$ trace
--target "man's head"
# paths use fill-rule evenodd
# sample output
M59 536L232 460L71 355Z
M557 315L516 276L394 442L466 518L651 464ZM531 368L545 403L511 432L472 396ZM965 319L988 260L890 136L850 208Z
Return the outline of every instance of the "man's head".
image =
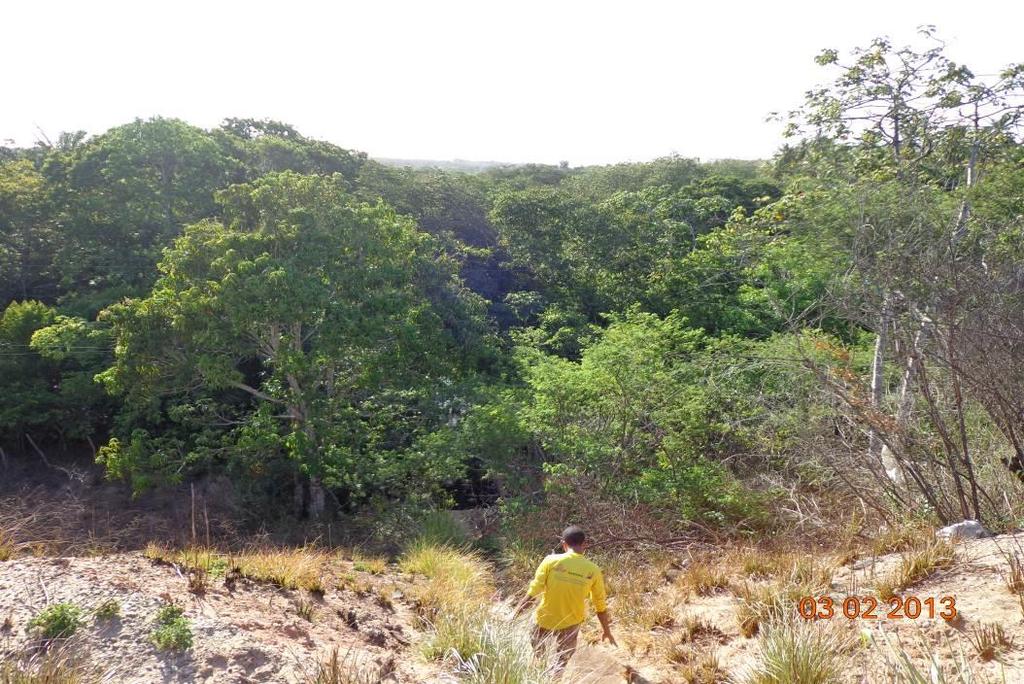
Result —
M566 528L561 535L561 541L565 550L574 549L572 550L580 551L584 549L586 542L586 535L583 529L578 526L573 525Z

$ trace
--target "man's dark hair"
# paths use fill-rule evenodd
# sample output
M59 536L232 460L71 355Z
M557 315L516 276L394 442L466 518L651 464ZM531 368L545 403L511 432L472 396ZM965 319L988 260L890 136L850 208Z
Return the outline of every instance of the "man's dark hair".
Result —
M584 531L581 527L573 525L566 528L561 535L561 540L571 547L577 547L583 544L586 539L586 535Z

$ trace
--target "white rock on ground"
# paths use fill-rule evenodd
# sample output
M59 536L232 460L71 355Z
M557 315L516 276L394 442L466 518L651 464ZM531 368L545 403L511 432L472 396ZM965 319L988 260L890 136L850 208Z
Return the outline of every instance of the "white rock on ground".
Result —
M955 537L963 539L974 539L985 538L993 536L978 520L965 520L964 521L951 525L942 528L936 532L936 537L949 539Z

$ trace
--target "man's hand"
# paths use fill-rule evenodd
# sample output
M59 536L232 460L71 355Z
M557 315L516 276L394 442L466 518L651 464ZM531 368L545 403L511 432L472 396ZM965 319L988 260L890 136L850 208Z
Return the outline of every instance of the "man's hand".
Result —
M534 598L527 595L519 602L515 608L514 612L514 616L518 617L524 613L534 602Z
M613 646L618 647L610 628L610 617L607 611L597 613L597 616L602 628L602 641L608 641Z

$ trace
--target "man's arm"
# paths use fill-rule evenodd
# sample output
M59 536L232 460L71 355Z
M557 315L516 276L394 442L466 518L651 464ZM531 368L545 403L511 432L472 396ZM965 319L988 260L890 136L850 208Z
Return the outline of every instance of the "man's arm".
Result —
M603 578L603 574L599 572L595 577L591 590L591 600L602 628L602 640L607 640L614 646L618 646L610 629L610 616L607 609L606 600L606 591Z
M528 587L526 595L517 606L515 610L515 616L520 615L535 603L536 598L545 591L547 578L550 568L550 564L547 558L538 566L533 579Z
M608 611L597 612L597 616L602 628L602 640L607 640L614 646L618 646L611 631L610 624L610 617Z

